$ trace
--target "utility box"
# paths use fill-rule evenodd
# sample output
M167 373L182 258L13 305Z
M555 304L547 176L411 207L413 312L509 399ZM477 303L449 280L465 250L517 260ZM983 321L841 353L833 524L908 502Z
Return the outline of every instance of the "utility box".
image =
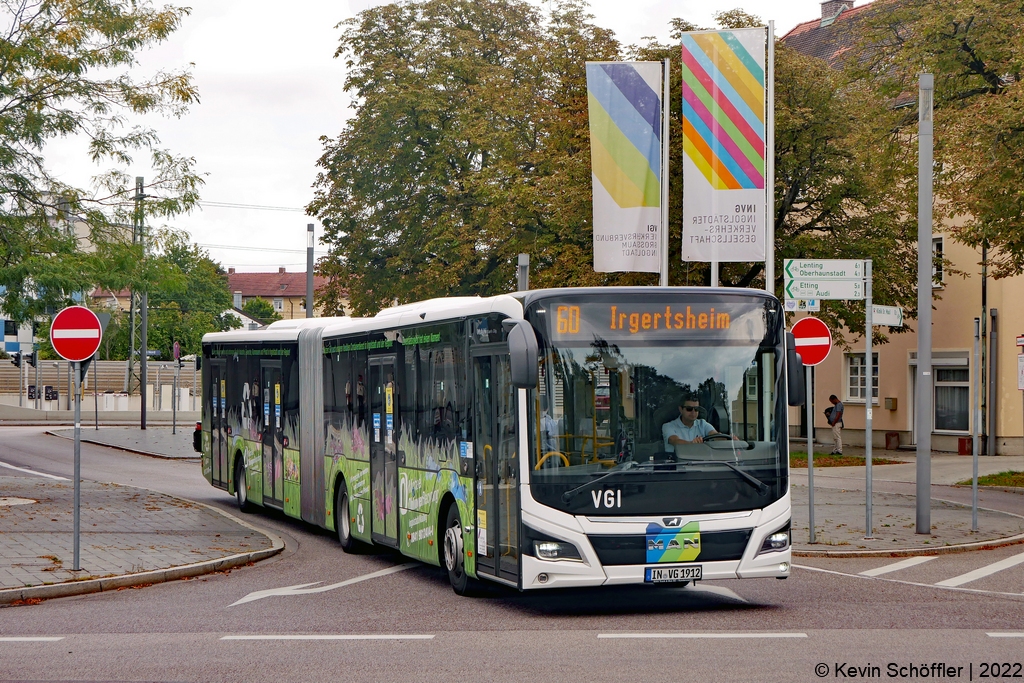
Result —
M973 455L973 437L958 437L958 455Z
M899 432L891 431L885 433L885 446L886 450L898 450L900 443Z
M886 410L893 411L897 410L898 406L898 401L896 397L886 397L884 400L884 405Z

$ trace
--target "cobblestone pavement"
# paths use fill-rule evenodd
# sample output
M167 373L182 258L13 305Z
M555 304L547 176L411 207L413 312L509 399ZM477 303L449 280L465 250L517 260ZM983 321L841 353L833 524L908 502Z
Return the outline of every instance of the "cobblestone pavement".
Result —
M80 551L81 571L73 571L73 482L20 477L0 477L0 589L18 588L130 574L197 563L271 548L274 542L265 535L207 506L143 489L114 484L83 481L81 486Z

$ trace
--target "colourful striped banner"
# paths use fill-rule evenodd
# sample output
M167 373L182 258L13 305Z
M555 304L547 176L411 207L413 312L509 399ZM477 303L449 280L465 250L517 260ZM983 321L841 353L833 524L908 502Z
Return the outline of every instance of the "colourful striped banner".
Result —
M660 272L662 145L662 64L658 62L587 62L587 78L594 202L594 268L599 272L618 272L625 271Z
M764 260L766 249L767 203L766 186L767 158L766 60L767 32L765 28L683 33L681 43L683 162L683 226L682 257L684 261L726 262L751 262Z
M747 189L763 189L765 185L765 97L763 53L753 56L731 31L684 34L682 43L683 81L683 122L684 152L715 190ZM753 29L764 35L763 29Z

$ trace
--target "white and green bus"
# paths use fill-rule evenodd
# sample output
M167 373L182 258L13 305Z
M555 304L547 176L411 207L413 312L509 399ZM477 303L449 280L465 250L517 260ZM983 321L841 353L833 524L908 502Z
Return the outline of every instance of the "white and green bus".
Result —
M334 531L346 552L361 543L387 546L413 558L445 568L455 591L463 594L479 579L521 589L789 576L791 500L788 470L787 403L802 404L802 368L786 334L783 308L776 298L757 290L691 288L589 288L536 290L485 298L444 298L390 308L371 318L333 318L278 322L260 330L208 334L203 339L201 451L204 474L212 485L234 494L242 510L262 506Z

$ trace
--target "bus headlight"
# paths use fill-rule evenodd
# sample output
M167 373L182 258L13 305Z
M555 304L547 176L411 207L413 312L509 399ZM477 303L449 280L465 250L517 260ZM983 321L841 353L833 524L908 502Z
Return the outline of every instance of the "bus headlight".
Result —
M582 559L577 548L574 544L562 541L548 540L538 541L534 541L534 549L535 555L538 559L547 560L568 560L581 561Z
M790 539L791 523L788 521L784 527L766 537L760 549L758 554L770 552L782 551L790 546Z

